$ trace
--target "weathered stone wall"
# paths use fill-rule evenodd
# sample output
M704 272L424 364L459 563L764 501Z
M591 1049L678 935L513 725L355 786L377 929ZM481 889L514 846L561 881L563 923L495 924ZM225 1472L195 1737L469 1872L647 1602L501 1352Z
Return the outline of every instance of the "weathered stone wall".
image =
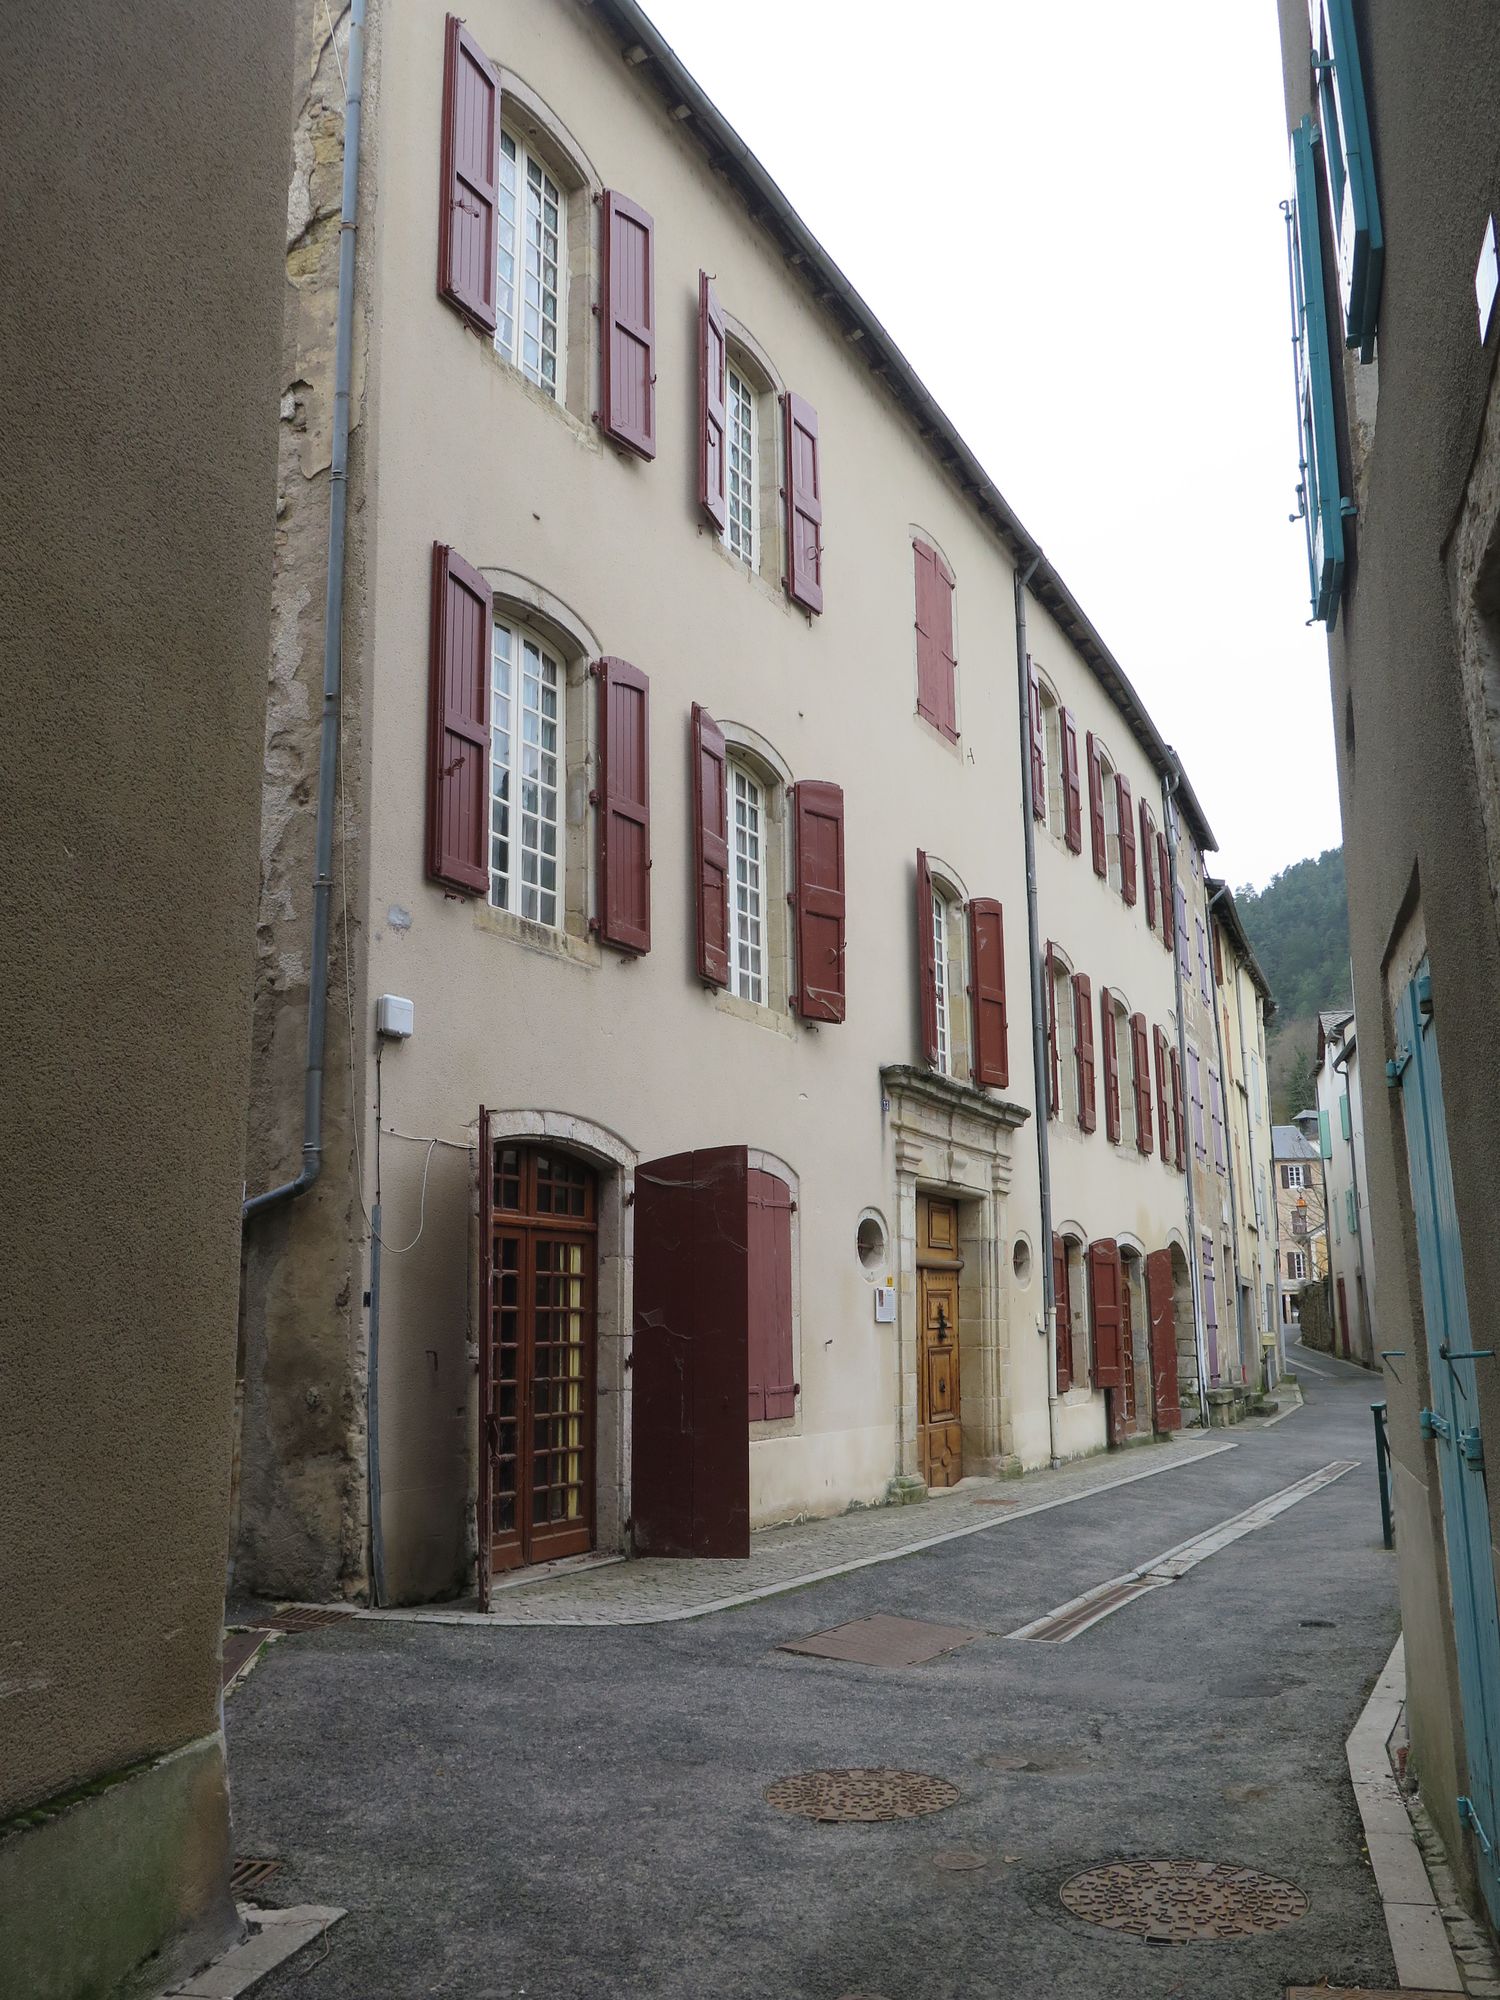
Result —
M1323 1278L1302 1286L1298 1296L1298 1304L1301 1342L1304 1346L1331 1354L1335 1353L1335 1332L1329 1279Z

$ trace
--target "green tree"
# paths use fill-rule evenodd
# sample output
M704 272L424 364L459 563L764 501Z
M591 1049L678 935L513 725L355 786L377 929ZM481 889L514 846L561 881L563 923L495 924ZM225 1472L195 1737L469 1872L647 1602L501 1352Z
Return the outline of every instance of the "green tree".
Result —
M1315 1101L1312 1053L1318 1012L1351 1004L1347 905L1342 848L1331 849L1281 870L1260 892L1248 887L1236 891L1236 903L1276 1001L1277 1015L1267 1042L1274 1112L1282 1123Z
M1302 1110L1316 1107L1316 1075L1311 1054L1306 1047L1298 1045L1292 1056L1284 1088L1286 1115L1288 1120Z

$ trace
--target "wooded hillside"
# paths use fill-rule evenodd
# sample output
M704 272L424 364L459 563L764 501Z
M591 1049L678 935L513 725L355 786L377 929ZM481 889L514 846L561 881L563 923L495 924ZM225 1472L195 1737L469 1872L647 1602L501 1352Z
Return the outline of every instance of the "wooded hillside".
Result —
M1268 1051L1274 1117L1284 1122L1309 1104L1319 1011L1351 1004L1347 906L1342 848L1333 848L1279 872L1262 891L1237 887L1235 895L1240 914L1274 993L1277 1009Z

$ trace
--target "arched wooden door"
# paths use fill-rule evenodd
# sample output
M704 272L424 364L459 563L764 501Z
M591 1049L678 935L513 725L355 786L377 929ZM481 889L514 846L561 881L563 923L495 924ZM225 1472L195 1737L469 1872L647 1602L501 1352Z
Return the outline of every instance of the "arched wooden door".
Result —
M597 1232L597 1178L585 1164L553 1149L490 1140L487 1119L482 1122L482 1227L478 1543L481 1601L486 1601L492 1572L585 1552L593 1546L595 1467L594 1437Z

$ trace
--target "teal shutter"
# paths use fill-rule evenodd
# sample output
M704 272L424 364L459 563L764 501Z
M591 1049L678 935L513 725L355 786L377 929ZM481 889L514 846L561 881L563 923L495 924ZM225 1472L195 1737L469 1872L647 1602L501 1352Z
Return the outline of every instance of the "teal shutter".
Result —
M1318 1113L1320 1138L1320 1149L1322 1157L1326 1160L1332 1158L1332 1147L1330 1114L1325 1110Z
M1342 1137L1347 1141L1352 1139L1352 1121L1350 1099L1347 1092L1340 1097L1340 1120Z
M1325 299L1314 148L1318 138L1311 120L1306 117L1292 135L1293 199L1287 208L1294 360L1299 432L1298 508L1305 525L1313 617L1332 629L1336 623L1344 572L1344 516L1356 510L1340 493L1333 373Z
M1353 1187L1346 1189L1346 1220L1348 1229L1351 1234L1357 1234L1359 1226L1356 1199Z
M1351 0L1312 0L1313 60L1326 180L1337 247L1344 345L1358 351L1362 363L1373 359L1383 262L1383 236L1365 96Z

